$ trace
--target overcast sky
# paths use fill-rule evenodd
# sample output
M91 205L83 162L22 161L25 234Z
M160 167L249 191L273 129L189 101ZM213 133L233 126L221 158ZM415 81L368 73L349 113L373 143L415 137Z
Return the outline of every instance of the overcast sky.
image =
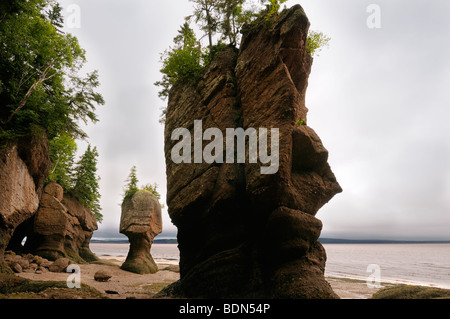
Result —
M285 4L289 7L300 2L309 17L312 30L321 31L332 38L330 45L315 59L307 93L308 123L319 135L330 154L329 162L344 191L318 212L317 216L324 224L323 237L411 239L450 239L450 27L450 1L446 0L369 0L290 0ZM163 148L164 128L158 121L164 103L157 97L158 88L152 84L160 79L160 53L169 47L185 16L191 14L192 4L187 0L63 0L62 5L67 10L73 4L80 8L80 25L75 28L67 26L66 30L78 37L81 45L87 52L87 71L99 70L101 85L100 90L107 104L98 108L100 123L86 128L92 144L99 149L99 170L104 220L93 237L118 235L121 199L125 182L132 166L136 165L141 184L158 183L163 200L166 195L165 162ZM164 236L173 236L176 232L164 208ZM381 10L380 21L374 14L372 3ZM66 23L74 23L72 12L66 12ZM85 144L79 143L80 153L85 151ZM368 28L368 20L375 23L375 28Z

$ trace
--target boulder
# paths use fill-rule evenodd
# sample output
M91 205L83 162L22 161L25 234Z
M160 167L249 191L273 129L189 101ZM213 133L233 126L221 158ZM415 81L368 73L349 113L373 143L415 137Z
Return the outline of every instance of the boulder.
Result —
M38 265L41 267L49 269L52 263L52 262L46 259L43 259L41 263Z
M180 280L158 294L159 297L198 298L338 298L324 278L326 253L318 241L323 224L315 216L320 208L342 190L328 164L328 152L315 132L307 125L306 90L313 60L306 50L309 21L301 6L297 5L284 11L270 24L263 17L245 28L240 49L227 48L208 66L199 82L195 84L184 82L175 83L170 91L165 126L165 146L168 211L172 221L178 227L178 241L180 252ZM279 167L277 172L265 175L261 173L262 162L254 163L246 159L245 163L230 162L175 163L172 158L172 150L179 141L171 139L174 129L187 128L195 139L194 123L201 119L203 132L210 128L219 128L225 137L227 128L279 129L278 154ZM304 125L297 125L299 119L304 119Z
M120 268L128 271L143 274L154 273L159 270L150 253L151 246L155 236L162 232L162 228L161 207L157 197L148 191L137 191L134 195L124 199L122 206L122 211L120 225L120 233L124 234L129 238L130 248L126 260Z
M105 282L109 281L112 276L108 271L104 270L98 270L94 275L94 280L100 282Z
M46 185L44 192L45 193L53 197L58 201L61 202L63 199L64 194L64 190L62 186L61 186L57 183L53 181Z
M65 258L60 258L55 261L49 266L49 271L58 273L61 272L65 272L70 263L69 259ZM39 267L42 268L44 267ZM41 268L40 270L42 270Z
M43 267L42 265L38 267L35 271L35 272L38 271L40 273L44 273L49 272L49 269L45 267Z
M11 268L15 273L22 273L23 269L20 264L16 263L12 263Z

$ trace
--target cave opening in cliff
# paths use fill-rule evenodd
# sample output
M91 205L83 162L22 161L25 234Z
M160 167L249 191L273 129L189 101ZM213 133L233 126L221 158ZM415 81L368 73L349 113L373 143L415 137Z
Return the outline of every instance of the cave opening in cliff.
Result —
M30 218L19 225L15 230L7 246L6 250L10 250L17 254L21 254L26 252L29 245L28 236L32 230L33 224L33 218Z

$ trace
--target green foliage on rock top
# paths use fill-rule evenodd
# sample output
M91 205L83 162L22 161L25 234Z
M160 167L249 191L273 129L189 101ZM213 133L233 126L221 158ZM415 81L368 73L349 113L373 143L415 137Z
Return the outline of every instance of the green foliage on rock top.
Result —
M126 200L130 198L136 193L139 191L147 191L151 193L157 197L159 202L161 200L161 196L157 189L158 187L157 183L143 185L143 186L139 188L138 185L139 181L137 177L137 171L136 166L133 166L128 177L125 182L127 183L124 189L124 193L122 201L122 203ZM160 203L162 207L164 205Z
M87 149L75 166L74 170L73 187L69 191L82 205L90 209L100 223L103 219L103 215L100 213L101 209L100 204L99 181L100 179L97 174L97 163L98 153L96 147L92 148L90 144Z
M136 170L137 172L136 166L133 166L129 175L126 181L127 182L126 186L124 190L124 196L123 200L124 200L134 195L139 189L137 185L139 181L137 177L137 175Z
M331 39L323 34L322 32L310 31L307 38L307 52L312 56L313 56L319 52L320 52L323 47L328 46Z
M162 54L161 58L163 66L161 70L160 70L163 75L162 80L155 83L155 85L163 87L159 94L159 96L164 99L169 95L169 91L174 83L181 80L186 81L195 81L199 79L202 73L203 67L201 61L202 57L202 53L197 41L194 31L190 27L187 21L178 32L178 34L174 39L175 46Z
M75 154L77 150L77 145L71 133L66 132L59 135L50 141L50 159L52 164L50 173L47 179L47 183L52 181L56 182L63 187L65 193L69 194L75 197L79 203L91 210L98 222L102 222L104 216L100 213L101 209L100 203L99 182L100 178L97 174L97 164L99 155L96 148L88 145L87 150L75 164Z
M47 182L54 181L63 187L64 190L70 190L73 186L73 178L72 180L74 162L75 154L77 150L77 144L71 133L67 132L62 132L50 141L50 159L52 164Z
M282 4L286 2L288 0L261 0L262 3L268 2L270 3L266 5L266 9L265 16L266 20L270 20L274 15L278 15L281 5Z
M143 186L142 186L141 190L149 192L156 196L158 199L159 200L162 198L157 190L158 186L155 182L154 184L147 184Z
M187 17L185 22L174 39L175 46L164 52L161 56L162 68L161 67L162 79L154 84L163 88L158 92L161 99L166 100L173 85L179 81L195 83L200 79L205 69L216 57L222 51L229 46L239 47L241 37L245 30L251 30L262 25L270 24L278 17L281 5L288 0L259 0L260 4L265 8L249 6L250 1L244 0L189 0L194 3L193 14ZM312 57L324 46L328 45L330 39L321 33L312 31L308 36L307 43L307 51ZM199 39L207 38L207 45L202 49L202 44L188 23L193 19L204 34ZM163 111L160 122L165 123L166 107Z

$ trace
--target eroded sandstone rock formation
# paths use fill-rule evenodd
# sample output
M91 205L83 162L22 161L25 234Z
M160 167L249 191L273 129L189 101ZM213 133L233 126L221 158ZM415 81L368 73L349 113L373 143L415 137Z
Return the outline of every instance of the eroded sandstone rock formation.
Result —
M47 178L50 165L48 139L42 134L35 134L22 138L19 142L4 149L0 150L0 259L0 263L2 262L5 250L11 244L11 239L16 229L32 217L37 211L45 180Z
M98 229L98 223L92 211L80 204L80 202L73 197L67 194L64 194L63 201L64 206L67 208L70 222L65 237L65 248L66 254L70 255L72 254L67 252L73 252L74 255L82 258L85 262L90 262L98 260L98 258L90 249L90 242L94 232Z
M324 278L326 255L318 240L323 225L315 216L319 209L336 194L342 191L327 162L328 154L314 130L306 125L297 126L299 119L308 119L305 97L312 60L306 49L309 22L302 8L298 5L281 13L277 20L270 25L262 19L246 29L239 51L229 48L208 66L202 79L196 85L180 82L174 85L170 93L166 119L165 144L167 183L167 201L170 217L177 227L180 253L180 280L161 292L159 296L198 298L338 298ZM279 128L279 171L274 175L261 175L260 164L213 163L175 164L171 157L171 150L177 142L170 138L176 128L188 128L194 137L193 126L195 120L203 120L203 129L218 128L224 132L228 128Z
M121 268L128 271L140 274L156 273L159 270L150 253L151 246L155 236L162 232L161 206L156 196L147 191L138 191L133 195L123 200L122 207L122 212L120 226L120 233L124 234L129 238L130 246L126 261L122 264Z
M93 232L98 229L97 222L92 212L83 206L75 199L69 195L65 194L62 187L55 182L51 182L45 188L40 202L39 209L32 221L32 229L28 236L25 246L26 251L42 256L50 260L55 260L62 257L68 257L76 262L90 262L98 259L90 250L89 245Z
M0 151L0 271L8 271L3 262L5 249L20 253L32 253L47 257L52 260L62 257L68 257L76 262L94 261L98 259L90 250L89 245L93 232L98 229L97 222L92 212L84 207L74 198L66 194L60 185L53 182L44 187L51 166L48 140L43 132L37 130L31 135L22 137L19 141ZM21 243L25 237L27 239L24 247Z

